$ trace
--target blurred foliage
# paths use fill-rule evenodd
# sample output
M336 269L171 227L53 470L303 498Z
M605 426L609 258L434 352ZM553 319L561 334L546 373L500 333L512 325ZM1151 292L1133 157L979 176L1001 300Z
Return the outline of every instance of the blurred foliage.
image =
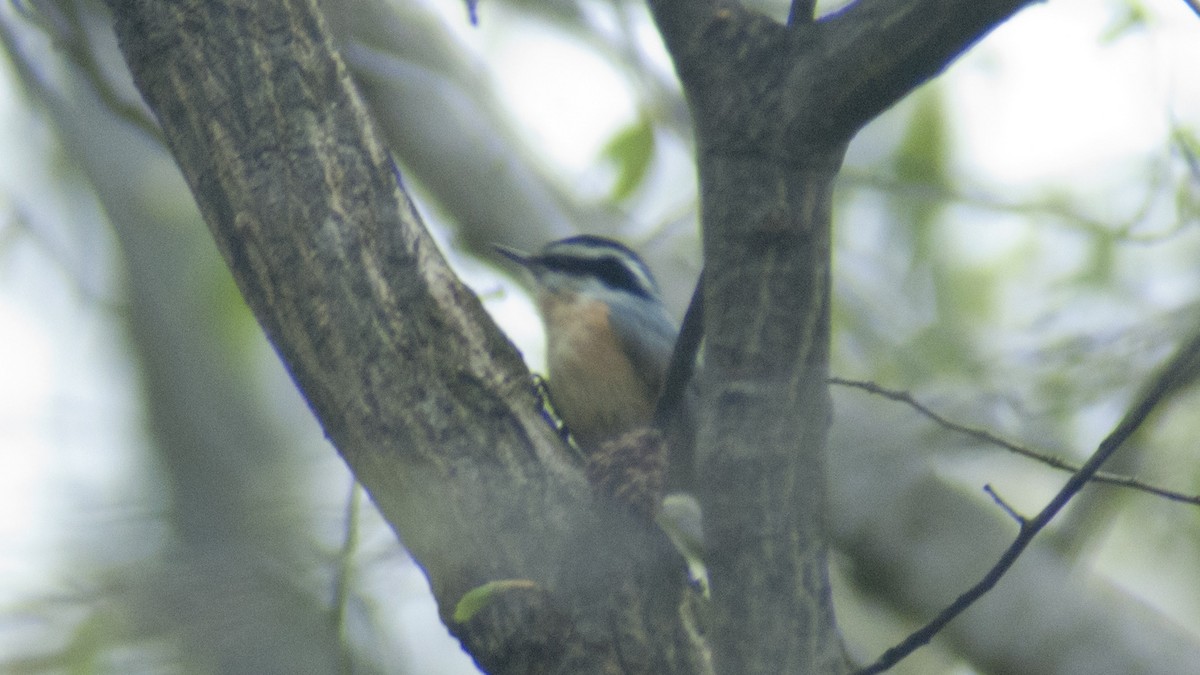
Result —
M910 248L910 260L905 282L913 292L929 286L932 290L936 322L915 334L907 344L901 346L919 363L940 362L944 367L972 378L978 376L972 330L980 318L988 314L989 297L998 279L997 272L957 264L951 255L946 257L941 233L946 202L925 198L922 194L951 192L954 188L949 171L949 136L946 107L936 82L921 88L911 96L912 108L892 157L884 169L900 185L915 186L916 190L897 190L886 195L887 202L884 207L890 215L889 233L899 245ZM930 374L927 368L919 367L917 371L899 374L907 381L918 382L921 376Z
M647 174L655 149L654 126L644 114L635 122L613 136L601 153L601 159L614 166L617 172L610 198L615 202L621 202L628 198L635 189L641 186Z
M1107 31L1100 35L1100 40L1102 44L1110 43L1133 31L1145 28L1150 18L1150 14L1145 5L1137 0L1129 0L1120 5L1115 17Z

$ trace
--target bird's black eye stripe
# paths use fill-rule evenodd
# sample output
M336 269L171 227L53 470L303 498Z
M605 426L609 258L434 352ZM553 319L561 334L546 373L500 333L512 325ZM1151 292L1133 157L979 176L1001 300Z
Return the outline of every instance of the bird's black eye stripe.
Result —
M609 256L589 258L553 254L542 257L540 261L546 268L574 276L592 276L611 288L628 292L641 297L651 297L651 292L645 286L640 278L617 259Z

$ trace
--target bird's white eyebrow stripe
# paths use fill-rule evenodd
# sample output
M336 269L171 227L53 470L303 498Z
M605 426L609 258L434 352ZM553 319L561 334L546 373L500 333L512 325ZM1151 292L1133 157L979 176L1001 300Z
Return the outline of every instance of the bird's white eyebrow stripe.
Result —
M583 276L592 275L603 280L603 275L597 273L597 269L607 265L612 265L626 272L640 294L650 296L658 294L657 285L652 276L640 261L626 252L615 247L593 247L573 246L571 250L549 251L535 257L546 267L567 274Z

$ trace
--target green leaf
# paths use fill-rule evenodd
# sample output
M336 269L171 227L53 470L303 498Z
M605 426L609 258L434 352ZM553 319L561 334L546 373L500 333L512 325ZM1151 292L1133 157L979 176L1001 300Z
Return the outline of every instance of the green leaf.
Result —
M612 201L621 201L627 198L644 180L654 153L655 146L654 125L647 116L641 116L638 120L616 134L602 150L602 159L614 165L617 175L611 194Z
M525 579L503 579L489 582L474 588L464 594L455 607L452 619L458 623L465 623L475 616L478 612L496 599L499 594L518 589L528 590L537 588L536 582Z
M1123 6L1124 11L1115 17L1111 24L1100 36L1100 44L1107 45L1112 43L1134 31L1145 29L1149 21L1149 14L1143 2L1126 2Z
M912 97L912 112L891 162L891 171L901 187L890 196L893 221L910 237L913 261L924 263L940 249L935 230L946 204L943 199L930 197L949 190L953 181L950 170L950 131L946 117L947 113L941 89L932 83L920 89Z
M926 185L942 186L949 183L950 135L942 93L938 87L930 85L919 90L914 96L913 110L893 160L893 169L898 179L907 182Z

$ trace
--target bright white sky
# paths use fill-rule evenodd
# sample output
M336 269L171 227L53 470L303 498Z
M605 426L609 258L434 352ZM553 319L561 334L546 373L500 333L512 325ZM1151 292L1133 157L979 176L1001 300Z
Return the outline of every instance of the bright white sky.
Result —
M131 479L137 410L128 365L122 362L107 311L82 293L43 243L30 241L15 207L53 209L64 219L80 217L89 207L63 206L53 187L62 173L46 162L53 141L44 121L14 95L11 71L0 68L0 597L0 609L45 586L44 568L62 535L46 524L78 521L78 500L64 486L118 493ZM1114 4L1083 0L1058 0L1032 6L993 34L945 76L960 153L957 160L970 181L1018 199L1053 182L1062 189L1114 196L1104 207L1123 208L1121 187L1140 175L1147 156L1160 151L1172 119L1200 129L1200 21L1181 0L1150 0L1151 31L1131 31L1101 49L1097 40L1112 26ZM485 0L482 10L484 29L462 31L495 64L515 114L546 155L587 191L591 164L610 134L637 114L617 75L604 63L571 42L526 30L518 38L487 27L491 14ZM87 246L52 240L48 249L64 251L68 267L83 269L84 286L104 292L112 281L88 259L94 248L108 246L102 235ZM984 258L998 254L1014 237L996 232L963 238L963 251ZM464 13L460 0L444 0L448 20L461 23ZM658 67L669 67L657 45L647 52ZM9 3L3 3L3 16L10 25L20 24Z

